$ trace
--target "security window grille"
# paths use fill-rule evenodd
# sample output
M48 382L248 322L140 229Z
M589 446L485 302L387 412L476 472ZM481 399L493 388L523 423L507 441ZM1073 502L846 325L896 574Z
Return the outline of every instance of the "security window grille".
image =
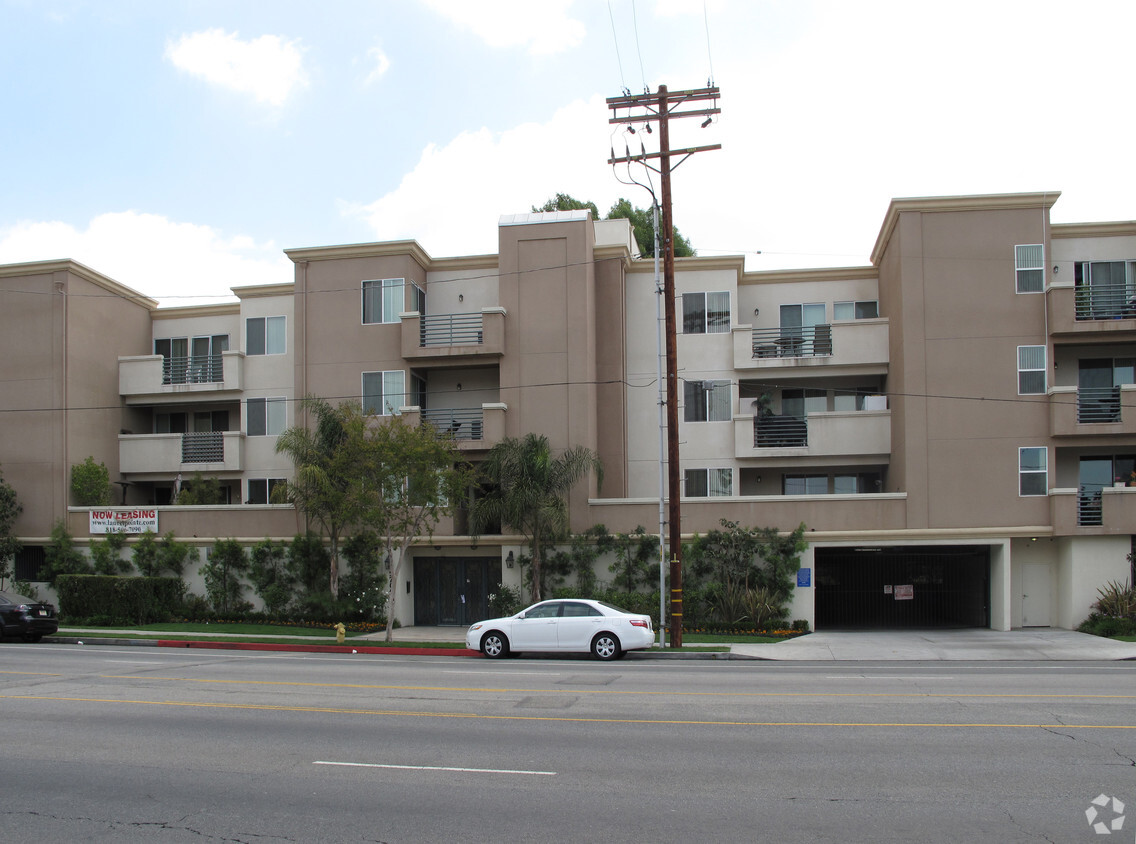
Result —
M266 504L271 503L273 491L280 485L284 483L284 479L278 478L262 478L258 479L249 479L247 483L248 489L247 504Z
M286 398L249 398L246 404L246 432L248 436L276 436L283 432L286 426Z
M874 319L878 317L878 303L875 299L862 301L834 302L833 315L834 320Z
M401 313L404 309L404 292L405 280L401 278L392 279L367 280L362 282L362 320L364 324L394 323L399 321ZM415 303L424 308L424 296L423 301Z
M1046 346L1018 346L1018 394L1023 395L1046 394Z
M1044 286L1044 246L1040 244L1015 246L1016 286L1017 293L1028 293L1043 292Z
M684 381L684 421L689 422L718 421L731 421L731 381Z
M405 374L401 369L392 371L366 372L362 374L363 409L365 413L379 415L399 415L401 407L408 404L409 397L406 393Z
M286 350L286 318L282 316L250 318L246 320L246 355L269 355L284 354Z
M715 468L713 469L689 469L684 471L684 490L685 496L690 498L707 497L727 497L732 495L732 469L726 468Z
M1039 496L1046 495L1048 491L1047 474L1047 449L1043 447L1021 447L1019 451L1019 495L1024 496Z
M684 293L682 297L683 313L683 334L729 333L731 321L730 312L730 295L728 291L712 292Z

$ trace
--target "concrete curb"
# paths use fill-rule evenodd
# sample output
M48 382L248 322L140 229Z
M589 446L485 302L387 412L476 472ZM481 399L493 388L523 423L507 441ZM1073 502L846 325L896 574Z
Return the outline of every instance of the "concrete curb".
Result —
M480 652L462 648L434 648L405 645L382 646L366 645L326 645L291 643L217 642L210 641L158 639L131 639L100 637L83 638L75 636L53 636L46 637L42 642L90 646L124 646L227 650L245 650L278 652L359 654L380 655L413 655L446 656L470 658L484 658ZM642 651L634 651L627 654L627 658L635 659L690 660L765 660L761 657L717 651L704 653L690 652L671 653Z

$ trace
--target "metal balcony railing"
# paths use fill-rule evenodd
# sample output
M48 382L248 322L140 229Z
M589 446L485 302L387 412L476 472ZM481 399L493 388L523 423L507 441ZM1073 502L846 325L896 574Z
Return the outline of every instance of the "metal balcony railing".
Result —
M212 355L176 356L163 358L162 384L217 383L223 382L223 361L221 353Z
M483 319L479 312L469 314L427 315L420 318L420 346L476 345L483 343Z
M792 447L804 447L808 445L807 417L786 415L770 415L754 417L754 447L759 448Z
M1092 320L1136 318L1136 286L1122 282L1096 284L1077 286L1075 293L1075 320Z
M438 431L451 433L456 440L479 441L483 438L483 412L479 409L427 409L422 411L422 419L435 427Z
M752 358L769 358L829 356L833 354L832 332L831 325L821 324L811 326L752 329Z
M224 462L224 447L223 432L200 432L186 433L182 435L182 463L219 463Z
M1103 521L1102 514L1102 494L1100 488L1083 486L1079 490L1078 498L1077 521L1078 525L1102 525Z
M1078 389L1077 398L1077 423L1101 423L1116 422L1121 420L1121 400L1119 387L1108 387L1092 388L1084 387Z

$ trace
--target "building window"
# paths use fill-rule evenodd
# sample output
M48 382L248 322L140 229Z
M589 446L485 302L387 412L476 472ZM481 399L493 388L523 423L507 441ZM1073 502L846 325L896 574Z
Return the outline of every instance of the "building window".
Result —
M1024 496L1040 496L1047 495L1048 490L1047 475L1047 449L1043 447L1021 447L1019 451L1019 495Z
M1044 246L1040 244L1015 246L1016 288L1018 293L1030 293L1043 292L1044 286Z
M286 318L282 316L270 317L248 318L246 322L246 355L269 355L284 354L286 350Z
M683 313L683 334L728 333L731 325L729 292L684 293L682 297Z
M684 490L685 496L690 498L707 497L727 497L732 495L732 469L726 468L716 468L714 469L688 469L684 471Z
M783 495L821 495L828 494L828 475L784 475L783 480Z
M404 309L404 278L391 279L367 280L362 282L362 320L364 324L394 323L399 321L401 313ZM424 300L421 304L424 307Z
M379 415L399 415L401 407L407 404L407 399L404 370L376 372L364 372L362 376L363 407L364 413Z
M45 582L45 550L43 546L33 545L31 546L22 546L15 555L14 562L14 580L30 582Z
M246 409L247 418L246 431L248 436L276 436L283 432L286 426L286 398L251 398L247 400Z
M262 478L258 479L248 479L247 486L248 493L246 503L249 504L267 504L272 502L273 491L286 481L281 478Z
M1018 346L1018 393L1021 395L1046 394L1046 346Z
M874 300L860 301L834 302L833 320L878 319L878 302Z
M684 421L689 422L718 421L731 421L731 381L684 381Z

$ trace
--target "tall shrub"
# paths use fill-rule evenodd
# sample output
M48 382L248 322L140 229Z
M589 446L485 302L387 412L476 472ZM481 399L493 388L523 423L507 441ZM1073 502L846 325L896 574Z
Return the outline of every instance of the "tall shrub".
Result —
M198 572L204 577L207 596L215 612L221 615L236 612L242 612L248 609L248 603L243 601L244 585L241 580L241 575L249 569L250 562L242 547L235 539L218 540L206 556L207 562Z

